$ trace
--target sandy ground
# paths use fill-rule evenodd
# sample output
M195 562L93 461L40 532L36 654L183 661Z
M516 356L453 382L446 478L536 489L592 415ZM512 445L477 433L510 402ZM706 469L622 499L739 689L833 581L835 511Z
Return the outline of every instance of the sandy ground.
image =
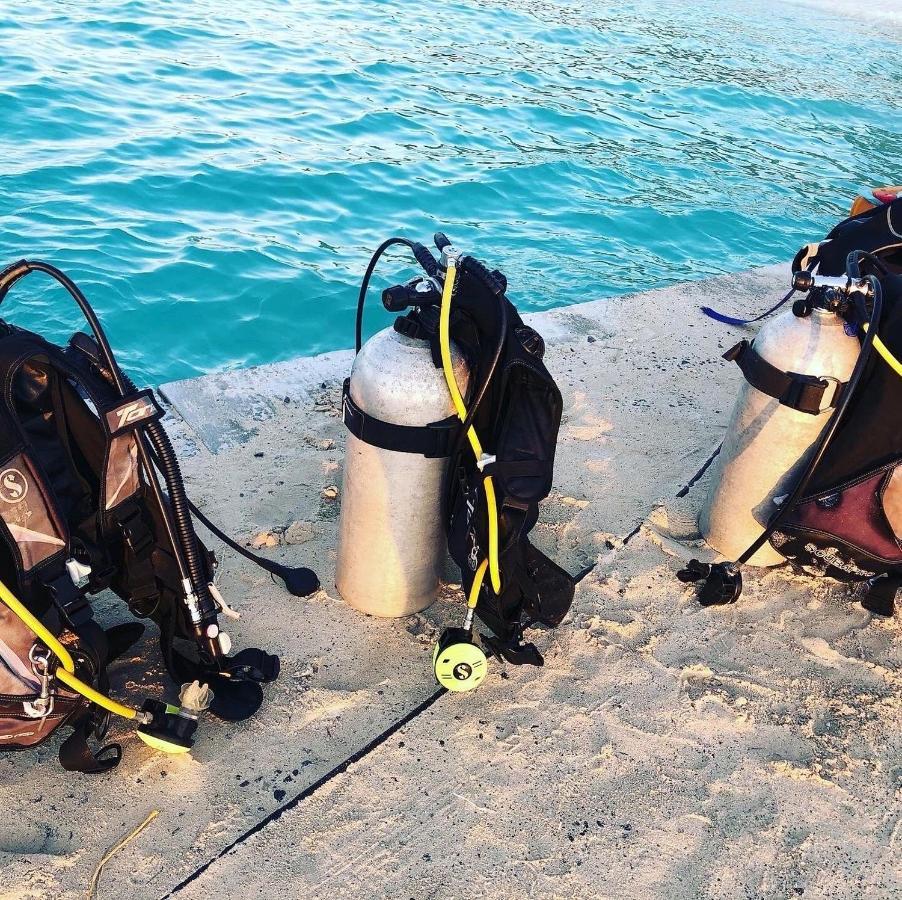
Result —
M693 518L705 481L679 500L675 497L717 447L740 376L719 358L738 331L705 319L696 310L704 301L728 309L756 309L783 292L784 266L533 316L550 343L548 358L567 402L554 488L533 538L573 571L596 562L562 628L535 636L547 659L544 669L519 669L494 662L487 682L470 696L441 696L386 740L306 796L305 792L436 692L430 670L432 638L461 612L453 587L422 616L389 622L364 618L345 607L332 587L344 437L337 409L347 352L167 386L172 427L195 499L245 540L270 531L281 542L264 553L318 570L326 589L308 600L294 599L250 566L226 553L219 586L245 617L232 630L237 643L262 645L283 655L283 674L258 717L240 727L207 719L191 759L162 758L126 735L126 760L113 774L91 778L67 775L55 765L55 744L33 754L0 757L0 799L13 814L0 823L0 898L79 898L104 851L157 807L160 818L106 866L98 897L217 897L561 898L892 897L901 891L899 622L874 619L838 584L800 580L778 570L750 578L739 606L705 611L673 577L679 548L665 537ZM165 684L152 640L112 671L113 691L137 699Z

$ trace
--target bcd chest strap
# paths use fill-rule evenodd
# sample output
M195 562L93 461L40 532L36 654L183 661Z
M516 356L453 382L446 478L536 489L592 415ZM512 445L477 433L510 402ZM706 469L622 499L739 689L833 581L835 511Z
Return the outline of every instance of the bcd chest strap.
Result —
M357 405L350 393L350 379L345 379L343 386L342 415L344 424L353 435L365 443L383 449L421 455L427 458L442 458L450 456L460 428L460 421L456 415L422 426L401 425L384 421L368 414Z
M778 400L780 404L807 414L816 415L837 405L847 385L835 379L782 371L763 358L749 341L742 340L723 354L723 359L736 362L748 383L761 392Z

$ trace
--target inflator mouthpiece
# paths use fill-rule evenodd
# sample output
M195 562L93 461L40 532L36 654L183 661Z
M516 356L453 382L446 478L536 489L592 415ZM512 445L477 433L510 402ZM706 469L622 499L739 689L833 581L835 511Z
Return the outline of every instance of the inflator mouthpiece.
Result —
M215 696L207 684L202 684L197 680L182 685L179 696L182 712L196 719L205 710L209 709Z
M702 563L696 559L691 559L685 568L677 572L677 578L684 583L692 583L703 582L698 594L699 603L704 606L727 605L737 601L742 591L742 579L740 569L729 563Z

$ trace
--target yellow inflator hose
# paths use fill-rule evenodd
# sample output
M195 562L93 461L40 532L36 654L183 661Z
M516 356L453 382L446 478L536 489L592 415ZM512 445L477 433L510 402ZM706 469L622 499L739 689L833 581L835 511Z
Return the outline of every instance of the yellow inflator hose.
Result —
M890 351L882 341L879 336L875 336L873 342L873 348L898 375L902 376L902 362L896 357ZM865 323L863 326L864 331L867 332L869 326Z
M55 676L66 685L97 705L115 714L130 720L137 718L138 714L136 710L112 700L80 680L75 674L75 665L71 655L66 648L12 593L0 580L0 599L47 647L58 659L61 667L56 670Z
M440 314L439 335L441 356L444 375L457 413L461 421L466 420L467 410L454 373L450 339L450 316L457 271L456 261L452 259L448 261L444 283ZM496 498L492 476L486 476L484 480L487 508L489 540L489 568L492 587L496 595L501 592L501 581L499 559L498 511ZM470 426L467 436L476 459L480 460L483 454L483 449L474 428Z
M483 582L488 562L488 558L482 560L478 567L469 593L467 605L469 609L475 609L478 603L479 596Z

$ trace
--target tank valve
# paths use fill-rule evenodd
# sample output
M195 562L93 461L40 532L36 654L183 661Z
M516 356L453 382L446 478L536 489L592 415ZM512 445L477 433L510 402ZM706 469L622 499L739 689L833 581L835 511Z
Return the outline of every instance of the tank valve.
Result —
M797 291L807 293L814 287L814 277L807 269L793 273L792 285L793 289Z
M854 279L844 276L828 276L816 275L806 270L793 273L792 285L793 289L803 293L807 293L815 289L820 288L846 296L856 292L862 293L869 297L873 289L868 279Z
M692 558L685 568L677 572L677 578L684 583L696 583L703 580L698 596L700 604L704 606L727 605L736 602L741 594L742 588L742 579L740 569L729 563L706 564Z

